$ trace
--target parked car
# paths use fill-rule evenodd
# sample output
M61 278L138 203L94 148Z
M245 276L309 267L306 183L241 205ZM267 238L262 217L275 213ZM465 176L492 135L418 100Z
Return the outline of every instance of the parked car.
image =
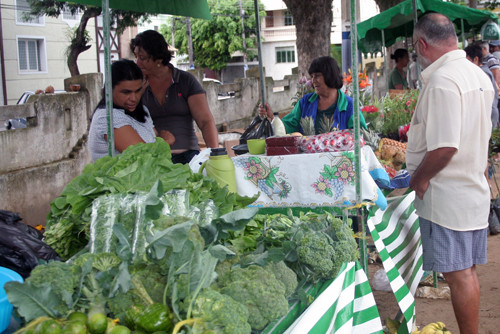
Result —
M12 118L4 122L4 125L7 130L25 128L27 127L27 123L26 118ZM19 99L18 98L17 104L25 104L30 96L33 95L37 94L37 91L31 90L24 92ZM55 89L54 94L64 93L67 91L61 90L56 90Z

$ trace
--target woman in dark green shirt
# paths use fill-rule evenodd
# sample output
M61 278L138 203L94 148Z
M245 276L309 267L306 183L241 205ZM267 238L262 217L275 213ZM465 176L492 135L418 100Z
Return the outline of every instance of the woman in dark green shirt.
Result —
M408 83L407 81L405 68L409 62L409 55L407 49L397 49L394 54L391 54L391 59L394 59L396 63L395 68L391 72L389 76L389 84L388 89L398 89L400 90L408 88Z

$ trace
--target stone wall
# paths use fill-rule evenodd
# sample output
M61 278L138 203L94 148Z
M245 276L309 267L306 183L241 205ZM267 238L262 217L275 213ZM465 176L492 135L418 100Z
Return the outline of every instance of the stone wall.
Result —
M45 218L50 209L50 202L60 194L65 185L78 175L91 160L86 143L91 114L101 97L102 74L89 74L65 80L65 85L68 91L70 83L77 83L81 85L81 91L61 94L32 95L26 104L0 107L0 120L27 117L28 128L0 132L0 188L2 192L0 199L0 209L19 212L24 221L32 225L45 224Z
M87 137L90 118L102 95L102 75L95 73L66 79L64 84L67 92L71 83L81 84L81 91L61 94L33 95L25 105L0 106L0 122L10 118L28 118L28 128L0 132L0 209L19 212L25 223L33 225L44 224L52 201L59 196L66 184L76 177L91 160L87 145ZM227 85L218 85L214 83L203 83L210 107L218 127L226 126L230 128L246 128L257 113L257 108L260 101L259 77L250 75L246 78L239 80L235 83ZM286 114L291 108L291 98L296 93L297 77L293 75L275 83L271 78L266 78L267 99L275 111ZM194 73L201 80L200 73ZM230 92L224 96L219 95Z

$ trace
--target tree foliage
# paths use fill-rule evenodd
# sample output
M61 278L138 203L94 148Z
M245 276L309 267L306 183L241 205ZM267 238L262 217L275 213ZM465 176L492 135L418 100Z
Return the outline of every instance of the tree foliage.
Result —
M67 52L67 64L72 77L80 74L77 63L78 56L90 48L89 43L91 40L86 29L89 20L100 15L103 10L99 7L86 6L72 3L53 0L26 0L30 6L29 15L37 16L46 15L52 17L57 17L62 14L65 9L74 14L79 12L81 16L80 22L71 35L71 40ZM147 19L150 14L111 9L110 14L111 25L116 22L116 29L118 34L122 32L127 27L136 25L139 19Z
M247 52L249 59L253 58L256 53L257 44L256 35L256 22L255 18L254 5L252 0L243 0L245 35L246 51L243 47L242 29L239 4L238 0L207 0L214 20L191 19L191 27L194 53L196 66L218 71L222 70L230 60L233 53L237 51ZM175 24L175 46L179 51L179 53L188 54L188 38L185 18L179 18ZM168 21L160 30L165 37L167 41L171 41L171 25ZM265 12L263 11L259 12L260 17L265 17ZM261 4L258 8L263 8Z

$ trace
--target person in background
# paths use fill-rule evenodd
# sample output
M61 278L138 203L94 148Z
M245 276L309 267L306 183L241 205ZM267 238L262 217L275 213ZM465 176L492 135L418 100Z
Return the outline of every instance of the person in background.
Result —
M411 57L412 61L408 67L408 82L409 86L407 86L411 89L418 89L418 83L417 62L417 55L416 53L412 53Z
M142 72L135 62L125 59L113 62L111 66L112 81L113 119L115 154L119 154L129 146L139 143L151 143L155 142L157 134L150 115L147 109L141 104L141 98L145 83ZM93 114L89 132L89 148L91 155L93 161L108 155L108 147L107 114L105 97L103 97ZM171 145L175 142L175 138L169 133L164 133L164 139Z
M405 69L409 62L409 55L407 49L398 49L391 55L391 59L395 60L396 65L389 75L388 88L391 89L396 89L400 90L408 88L408 82L406 77L406 73Z
M489 48L489 44L486 40L482 42L478 42L481 44L478 44L482 47L483 61L482 59L483 64L487 65L490 70L493 74L497 87L498 90L500 86L500 62L495 56L491 54Z
M177 163L188 163L200 150L193 122L193 119L201 131L204 141L209 148L218 148L218 133L213 116L209 108L205 92L195 77L189 73L175 68L170 62L172 55L164 38L161 34L153 30L148 30L138 34L130 43L130 47L136 58L137 65L142 69L148 84L142 97L142 102L149 109L156 129L161 133L165 130L171 132L176 139L172 147L172 162Z
M308 70L315 92L307 94L301 98L290 113L282 118L287 133L299 132L305 134L301 124L301 120L306 117L312 117L316 134L322 133L321 128L322 121L326 118L333 119L333 124L332 128L336 128L340 130L353 128L353 101L351 97L345 95L341 90L343 83L343 78L337 62L333 57L325 56L313 60ZM259 106L259 113L262 117L266 115L271 121L273 118L273 113L271 108L266 101L265 108L261 103ZM359 113L361 126L366 129L366 123L360 111Z
M423 270L442 272L451 292L451 300L458 325L461 334L478 334L480 287L475 265L487 263L487 251L488 219L490 203L489 185L485 175L491 129L491 107L494 97L494 91L490 79L480 68L467 60L465 52L459 49L454 25L446 16L436 13L429 13L420 17L414 29L413 36L419 62L423 69L421 74L422 86L417 107L413 115L409 132L406 157L407 169L411 176L410 186L416 193L414 204L419 219L423 254Z
M493 75L489 69L488 66L482 63L482 56L483 58L481 46L477 44L472 44L467 46L464 50L466 53L466 58L473 63L478 66L487 74L491 81L495 92L495 96L494 101L492 107L491 117L492 123L493 128L497 128L499 119L498 102L498 94L497 89Z
M496 40L494 41L490 41L489 44L489 50L491 54L493 54L500 62L500 40Z

